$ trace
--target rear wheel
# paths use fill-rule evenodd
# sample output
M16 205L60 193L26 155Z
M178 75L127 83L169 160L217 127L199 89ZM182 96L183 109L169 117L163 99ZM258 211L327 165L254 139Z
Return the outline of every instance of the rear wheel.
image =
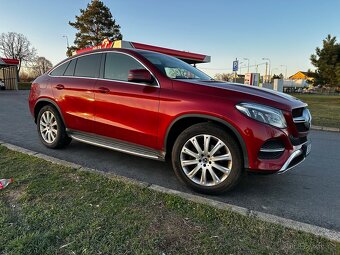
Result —
M240 149L233 137L218 126L210 123L199 123L188 128L180 134L175 143L172 153L172 164L177 177L191 188L202 193L215 194L221 193L231 189L238 183L243 171L243 163Z
M61 148L69 144L72 139L68 137L66 131L65 126L58 112L54 107L50 105L45 105L39 112L37 119L37 127L39 136L42 142L46 147L53 148Z

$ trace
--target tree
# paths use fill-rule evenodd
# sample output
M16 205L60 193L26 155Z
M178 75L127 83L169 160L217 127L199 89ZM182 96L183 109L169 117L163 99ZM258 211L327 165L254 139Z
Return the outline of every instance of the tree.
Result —
M103 4L103 2L99 0L92 0L87 6L86 10L80 9L81 16L75 16L76 20L75 22L68 22L71 26L78 30L74 43L75 45L68 48L67 55L71 56L73 51L88 47L95 46L101 43L105 39L107 38L111 41L118 40L122 40L122 35L120 32L120 27L113 18L109 8Z
M44 57L37 57L34 62L32 68L36 76L39 76L45 73L50 69L53 67L52 63Z
M6 33L2 33L0 36L0 50L5 57L8 58L18 59L20 61L19 63L18 70L19 72L21 68L21 64L33 61L36 55L36 50L33 46L32 48L30 41L22 34L13 32L10 32Z
M310 59L312 64L316 67L316 76L315 83L318 84L332 86L340 86L340 44L336 42L336 37L331 37L333 36L329 35L323 41L323 47L320 49L318 46L316 49L316 53L312 55Z
M234 77L234 74L230 73L231 74L225 73L217 73L216 75L215 73L214 79L220 81L232 81Z
M278 75L274 74L272 77L272 80L277 79L283 79L284 77L285 76L281 73Z

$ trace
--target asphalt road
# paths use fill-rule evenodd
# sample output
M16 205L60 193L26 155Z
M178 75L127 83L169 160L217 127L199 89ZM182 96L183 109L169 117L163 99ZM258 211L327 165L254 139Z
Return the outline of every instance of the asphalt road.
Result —
M226 194L219 196L209 196L211 198L244 207L327 228L340 231L340 133L335 133L320 131L312 131L310 136L312 140L312 152L305 162L291 171L283 175L247 175L236 189ZM36 131L36 127L29 112L27 103L28 91L0 91L0 140L8 142L29 149L89 167L111 172L120 175L182 191L192 192L177 181L170 165L166 163L141 158L73 141L68 147L62 150L54 150L48 149L41 144Z

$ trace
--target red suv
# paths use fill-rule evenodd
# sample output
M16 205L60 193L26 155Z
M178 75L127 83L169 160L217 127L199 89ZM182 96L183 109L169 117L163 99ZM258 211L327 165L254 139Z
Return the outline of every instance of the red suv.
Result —
M29 100L30 110L37 125L37 129L42 143L49 148L62 148L70 143L71 139L143 157L160 160L171 159L176 176L194 190L206 193L220 193L230 189L236 185L245 171L272 173L282 173L302 162L309 153L311 147L307 137L311 123L311 116L306 104L291 96L273 91L240 84L227 83L216 81L194 67L174 57L154 52L134 49L103 49L82 54L66 59L47 73L37 78L32 85Z

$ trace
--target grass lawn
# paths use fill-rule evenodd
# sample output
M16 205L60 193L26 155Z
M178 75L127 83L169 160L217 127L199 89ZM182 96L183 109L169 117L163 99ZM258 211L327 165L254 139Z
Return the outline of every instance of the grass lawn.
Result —
M21 90L30 90L31 88L31 84L33 83L29 82L18 82L18 89Z
M236 213L216 209L184 200L175 196L159 193L122 180L117 177L108 178L99 174L85 172L52 164L46 161L12 151L0 145L0 178L13 177L16 181L0 192L0 254L274 254L340 254L340 243L335 243L325 239L240 215Z
M308 103L311 113L313 118L312 123L314 125L340 128L340 96L315 95L303 94L292 94L296 97L307 103Z

